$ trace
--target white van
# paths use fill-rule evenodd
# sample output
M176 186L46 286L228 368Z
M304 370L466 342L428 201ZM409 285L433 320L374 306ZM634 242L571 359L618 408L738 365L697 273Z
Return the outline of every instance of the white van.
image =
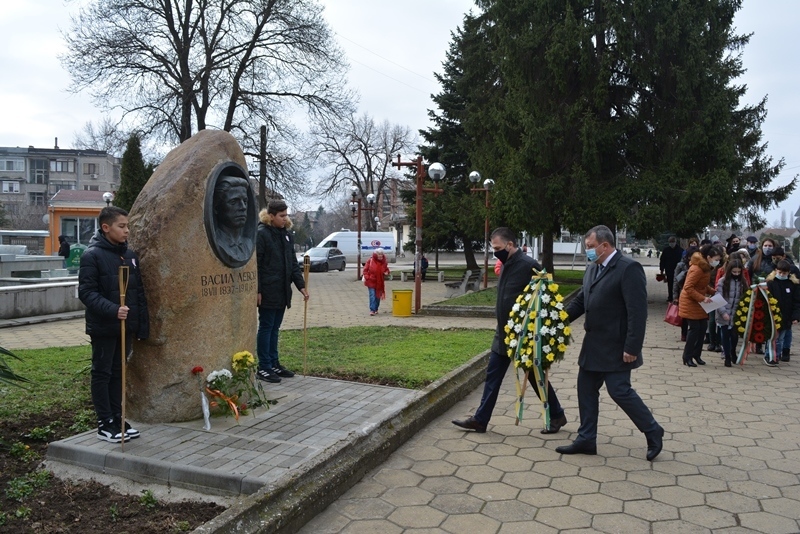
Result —
M393 232L361 232L361 260L362 264L366 262L377 248L383 249L385 255L390 263L396 263L396 247L395 238ZM345 254L347 262L355 264L357 260L358 250L358 232L349 230L342 230L329 235L320 242L316 247L334 247L339 249Z

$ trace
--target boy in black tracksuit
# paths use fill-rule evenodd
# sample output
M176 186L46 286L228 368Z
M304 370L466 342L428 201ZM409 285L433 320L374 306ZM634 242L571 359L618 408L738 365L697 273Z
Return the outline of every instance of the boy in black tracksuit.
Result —
M79 276L79 297L86 307L86 333L90 336L92 348L91 394L98 421L98 439L114 443L122 442L121 415L122 398L121 321L126 321L126 355L130 355L132 338L145 339L149 336L149 321L144 289L139 269L138 256L127 247L128 231L128 213L121 208L110 206L103 209L98 218L99 228L81 258ZM129 270L125 306L120 306L119 266L127 266ZM125 440L138 437L140 433L125 422Z
M780 260L774 272L767 276L767 286L770 294L778 301L777 305L781 316L781 326L776 335L776 358L770 358L770 350L765 351L765 363L773 366L777 364L778 357L783 361L789 361L789 348L784 346L784 342L793 325L800 320L800 281L795 276L790 274L791 264L785 260Z

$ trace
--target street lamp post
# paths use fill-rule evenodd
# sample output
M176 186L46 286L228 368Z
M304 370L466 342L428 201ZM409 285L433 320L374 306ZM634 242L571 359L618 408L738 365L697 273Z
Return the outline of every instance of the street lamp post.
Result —
M427 174L434 182L435 188L424 188L425 171L421 155L412 161L402 162L398 154L397 161L391 164L397 168L406 167L412 167L416 169L415 177L416 183L416 192L415 199L416 205L415 216L416 220L415 237L415 259L414 263L415 281L415 315L421 307L421 268L422 246L422 221L423 213L422 206L423 198L422 196L423 192L430 192L438 195L442 190L438 188L438 182L445 178L446 170L445 166L440 163L434 163L429 166Z
M490 204L489 193L495 182L491 179L484 180L482 188L474 187L469 190L472 192L485 192L485 210L486 208L485 223L484 250L484 268L483 287L485 290L488 286L488 269L489 247L489 212ZM469 175L469 179L472 183L476 184L480 182L481 177L480 173L476 171L472 171Z
M357 219L357 282L361 277L361 251L362 247L361 236L361 212L363 211L372 212L375 202L375 194L368 194L366 198L368 206L363 209L361 205L362 201L361 197L358 197L358 188L355 186L351 186L351 196L352 200L350 204L352 218Z
M111 205L110 204L114 197L113 193L109 192L105 192L102 197L103 199L106 203L107 207Z

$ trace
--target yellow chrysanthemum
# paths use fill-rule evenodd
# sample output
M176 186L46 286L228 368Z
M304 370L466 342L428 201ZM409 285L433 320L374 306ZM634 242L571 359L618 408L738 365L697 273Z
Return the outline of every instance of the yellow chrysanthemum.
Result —
M516 337L514 332L510 332L508 336L508 338L513 340Z
M507 333L510 332L511 329L512 328L507 325L504 327L504 331Z
M566 326L563 331L565 335L569 336L571 333L571 328L570 326Z
M557 348L559 352L563 352L562 353L566 351L567 347L565 344L561 343L562 344L559 344Z
M232 358L232 366L235 371L239 371L247 368L255 364L255 360L252 354L248 351L240 351L242 352L235 353Z
M555 355L552 353L551 353L546 356L546 357L548 361L553 362L555 358Z
M550 346L554 346L556 342L555 338L550 338L549 340L549 344Z
M551 292L556 293L558 292L559 288L558 284L553 283L549 285L548 288Z
M559 317L562 321L567 319L568 317L568 315L566 311L565 310L561 310L559 313Z
M745 330L745 328L744 327L740 327L738 330L739 333L744 334Z
M526 285L524 289L524 292L527 292L531 290L530 285Z
M564 299L564 297L560 294L558 294L555 296L556 302L562 302Z
M504 339L504 343L507 345L509 345L510 341L510 339L511 338L507 337ZM513 351L509 350L509 354L513 353L511 352Z
M553 323L552 322L550 319L546 319L544 323L546 327L547 326L549 326Z

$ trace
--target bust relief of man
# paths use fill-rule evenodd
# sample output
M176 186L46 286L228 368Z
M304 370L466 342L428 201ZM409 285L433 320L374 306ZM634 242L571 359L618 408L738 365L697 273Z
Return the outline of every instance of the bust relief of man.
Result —
M247 263L252 255L254 248L255 226L255 214L254 197L247 179L239 176L221 173L216 180L213 191L212 224L206 224L209 240L218 258L229 267L240 267Z

